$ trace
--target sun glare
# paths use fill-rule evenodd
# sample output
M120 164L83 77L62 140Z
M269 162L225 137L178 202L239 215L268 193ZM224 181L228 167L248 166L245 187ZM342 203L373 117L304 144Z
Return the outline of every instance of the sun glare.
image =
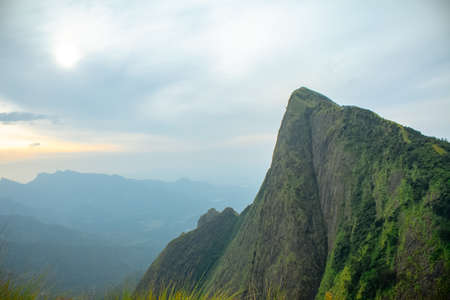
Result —
M55 47L54 53L56 62L62 67L65 68L69 69L74 67L78 63L81 58L81 54L79 50L76 46L68 44L62 44Z

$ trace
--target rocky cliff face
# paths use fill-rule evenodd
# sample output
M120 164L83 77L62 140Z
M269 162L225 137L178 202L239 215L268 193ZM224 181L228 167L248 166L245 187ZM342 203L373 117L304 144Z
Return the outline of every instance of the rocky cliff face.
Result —
M210 291L225 290L242 292L243 297L249 294L262 297L269 288L281 289L287 293L289 299L322 299L326 296L334 299L411 298L417 297L435 299L449 294L450 170L449 143L422 135L418 132L382 118L369 111L355 107L339 106L324 96L301 87L292 94L279 133L271 166L255 200L229 229L229 243L222 245L224 250L204 276L201 286ZM165 273L151 267L146 277L162 278ZM195 249L198 245L188 244L188 249ZM179 276L174 273L168 277Z

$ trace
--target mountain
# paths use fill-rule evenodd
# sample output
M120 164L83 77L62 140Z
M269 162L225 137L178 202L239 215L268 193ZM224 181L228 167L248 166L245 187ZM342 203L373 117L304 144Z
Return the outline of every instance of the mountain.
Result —
M126 275L134 271L134 267L127 263L127 258L132 251L126 247L121 247L107 242L96 236L82 233L59 225L47 224L40 222L32 217L13 215L0 215L0 243L2 247L0 266L3 274L10 273L22 276L45 276L45 280L50 283L52 289L67 292L84 292L88 290L94 290L101 291L124 279Z
M24 208L16 208L13 213L33 216L45 223L60 224L81 231L102 235L117 242L134 243L144 243L148 241L153 241L161 248L172 238L181 232L194 228L196 221L206 208L213 207L220 209L230 206L240 211L248 204L253 194L253 189L233 186L216 186L201 182L197 182L184 179L174 182L166 182L154 180L136 180L124 178L116 175L90 174L67 171L59 171L53 174L41 173L34 180L26 184L21 184L2 178L0 182L0 200L2 204L0 208L0 214L6 214L11 213L10 205L3 205L7 202L16 203Z
M207 245L210 236L200 233L208 223L172 241L150 267L138 286L136 293L144 293L151 289L157 289L161 279L174 278L177 287L195 286L208 291L240 291L243 298L250 295L260 299L269 289L278 289L285 292L288 299L443 299L450 293L450 155L450 144L446 141L424 136L416 131L380 117L371 111L351 106L339 106L323 95L305 88L300 88L291 95L279 132L270 168L254 201L228 228L227 244L219 246L223 251L219 258L204 252L195 265L181 265L184 257L176 254L182 251L206 251L197 245ZM179 274L202 274L202 280L197 282L189 278L181 285L178 280ZM179 266L176 271L169 268L161 269L161 265L170 262ZM215 257L211 267L211 257Z
M29 208L23 205L8 198L0 198L0 204L1 208L0 209L0 213L4 215L12 215L16 214L21 215L32 215L33 211Z
M220 213L213 209L210 210L200 218L197 229L190 232L181 234L181 236L171 241L158 258L152 265L152 271L146 273L145 277L139 283L138 290L144 289L147 286L154 286L159 287L168 283L191 288L193 284L198 284L202 282L204 274L213 267L217 260L223 253L231 237L235 225L238 220L238 214L231 208L226 208Z
M129 273L142 273L169 241L183 232L195 228L197 220L206 209L213 207L222 210L229 205L240 212L252 199L254 192L252 188L233 186L219 186L183 179L173 182L166 182L155 180L134 180L115 175L93 174L80 173L72 171L59 171L52 174L42 173L26 185L2 178L0 182L0 221L9 220L8 227L11 231L7 244L15 256L9 256L5 259L9 264L9 268L19 273L23 271L39 272L46 263L59 270L65 269L74 276L62 281L59 285L68 289L93 286L94 279L85 275L90 268L82 269L83 263L67 265L75 261L77 251L86 256L86 262L95 260L99 263L90 264L100 270L110 270L111 274L116 274L120 268L123 276ZM98 284L114 281L119 276L113 275L111 280L104 280L99 277ZM85 243L93 237L97 242ZM68 237L74 241L68 246ZM105 252L105 258L101 258L101 251ZM49 245L54 245L54 251L49 249ZM33 218L19 218L26 215ZM77 280L83 276L87 280Z

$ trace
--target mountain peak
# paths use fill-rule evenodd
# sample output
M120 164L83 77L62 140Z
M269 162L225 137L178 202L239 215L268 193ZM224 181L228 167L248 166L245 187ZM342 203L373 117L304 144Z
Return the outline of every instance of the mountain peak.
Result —
M312 108L323 104L327 105L331 105L336 107L340 107L327 97L313 90L309 89L305 87L301 87L293 91L290 98L288 105L288 109L293 106L297 107L300 103L308 107Z
M136 295L145 295L149 287L154 287L153 292L158 293L163 284L168 282L174 286L182 285L186 288L197 286L206 279L216 263L217 263L233 235L239 216L233 209L228 207L219 213L216 209L211 209L200 218L198 227L194 230L183 234L171 241L159 256L152 264L136 288Z
M338 299L410 298L441 299L447 295L449 269L445 262L445 247L448 243L450 176L450 166L446 152L450 152L450 143L425 136L379 117L373 112L361 108L340 106L315 91L302 87L292 93L279 132L270 168L252 205L238 216L211 211L206 216L218 215L210 221L172 242L153 264L140 284L138 291L156 287L161 283L193 271L202 275L193 285L213 293L223 290L242 293L241 299L256 297L264 298L265 292L274 287L286 293L288 299L324 299L325 295ZM213 240L220 234L226 237L219 240L226 243L216 247ZM180 287L187 281L180 278ZM419 274L415 278L408 274ZM185 253L193 253L187 258Z
M203 214L199 219L197 224L197 228L204 225L212 221L218 217L220 216L225 217L229 216L230 217L235 217L239 215L234 209L230 207L226 207L222 212L219 212L214 208L209 209L207 213Z
M199 227L209 222L215 218L215 217L219 215L219 212L214 208L210 208L207 213L203 214L199 219L197 225L197 227Z

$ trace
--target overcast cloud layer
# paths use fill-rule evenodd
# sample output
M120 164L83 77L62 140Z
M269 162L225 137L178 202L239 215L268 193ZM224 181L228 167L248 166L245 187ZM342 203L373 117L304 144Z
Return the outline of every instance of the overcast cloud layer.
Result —
M269 164L278 128L290 93L301 85L323 93L341 105L355 105L370 109L384 117L419 130L426 135L450 138L450 6L447 1L284 1L207 1L197 0L175 1L43 1L2 0L0 6L0 151L0 176L27 181L38 172L62 169L120 174L133 177L171 179L184 176L218 183L259 184ZM14 116L22 122L6 121ZM57 120L49 122L47 115Z

